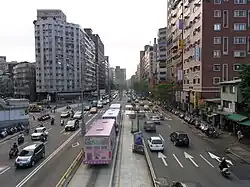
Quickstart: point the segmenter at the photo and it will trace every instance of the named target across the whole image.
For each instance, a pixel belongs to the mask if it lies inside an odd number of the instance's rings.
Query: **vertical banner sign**
[[[178,29],[181,30],[183,29],[183,21],[184,20],[180,19],[178,21]]]
[[[181,50],[183,49],[183,40],[178,40],[178,49]]]

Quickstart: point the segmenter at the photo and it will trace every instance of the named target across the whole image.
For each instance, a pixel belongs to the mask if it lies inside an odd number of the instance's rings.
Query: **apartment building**
[[[119,67],[121,66],[116,66],[115,71],[115,83],[117,88],[122,88],[126,87],[127,84],[126,79],[126,69],[124,68]]]
[[[60,10],[54,9],[56,10],[37,10],[37,19],[33,22],[35,30],[35,42],[36,64],[36,90],[39,94],[41,98],[46,98],[49,94],[53,101],[57,96],[57,94],[61,92],[74,93],[78,92],[80,94],[80,90],[89,91],[94,90],[96,80],[95,77],[95,47],[94,43],[88,35],[88,34],[81,29],[80,25],[67,22],[66,15]]]
[[[171,13],[171,26],[173,38],[172,41],[172,49],[176,49],[178,53],[183,54],[182,62],[183,68],[183,91],[181,94],[181,102],[188,104],[191,109],[198,106],[201,99],[218,97],[220,90],[218,84],[220,82],[238,79],[241,64],[249,63],[250,47],[250,14],[249,10],[250,2],[246,0],[179,0],[177,1],[171,1],[169,9]],[[175,61],[174,65],[179,63],[178,58],[172,60]],[[172,50],[172,55],[175,54],[176,50]],[[176,35],[178,39],[175,41]]]
[[[166,58],[167,52],[167,33],[167,29],[165,26],[164,28],[160,28],[158,31],[157,48],[157,83],[162,83],[167,81],[167,69],[166,64],[167,56]]]

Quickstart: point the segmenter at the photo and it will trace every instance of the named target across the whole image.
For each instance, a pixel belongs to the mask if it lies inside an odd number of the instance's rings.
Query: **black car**
[[[172,132],[170,135],[170,139],[174,144],[176,146],[180,146],[178,145],[182,146],[181,145],[185,146],[189,146],[189,140],[188,136],[185,132],[179,131],[174,131],[176,132]]]
[[[85,106],[84,109],[84,111],[89,111],[91,108],[91,106]]]
[[[15,161],[15,164],[16,168],[25,167],[33,167],[37,162],[45,157],[45,147],[44,143],[40,142],[28,146],[23,149],[18,156]]]
[[[144,128],[145,132],[156,132],[156,126],[154,122],[152,121],[146,121],[144,124]]]
[[[36,120],[40,121],[44,121],[47,120],[51,118],[49,114],[46,114],[41,116]]]

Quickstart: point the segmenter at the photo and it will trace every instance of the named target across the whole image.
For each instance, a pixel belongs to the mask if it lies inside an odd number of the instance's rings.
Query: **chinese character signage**
[[[178,29],[181,30],[183,29],[183,21],[184,20],[180,19],[178,21]]]

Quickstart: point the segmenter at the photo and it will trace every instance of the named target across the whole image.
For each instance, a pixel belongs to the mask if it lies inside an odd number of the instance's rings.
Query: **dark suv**
[[[175,131],[177,132],[172,132],[170,135],[170,139],[174,144],[176,146],[181,145],[185,146],[189,146],[189,139],[187,134],[181,131]]]
[[[40,160],[45,157],[45,147],[44,143],[35,143],[37,144],[33,144],[26,147],[22,150],[17,158],[16,157],[15,164],[16,168],[25,167],[32,167]]]

